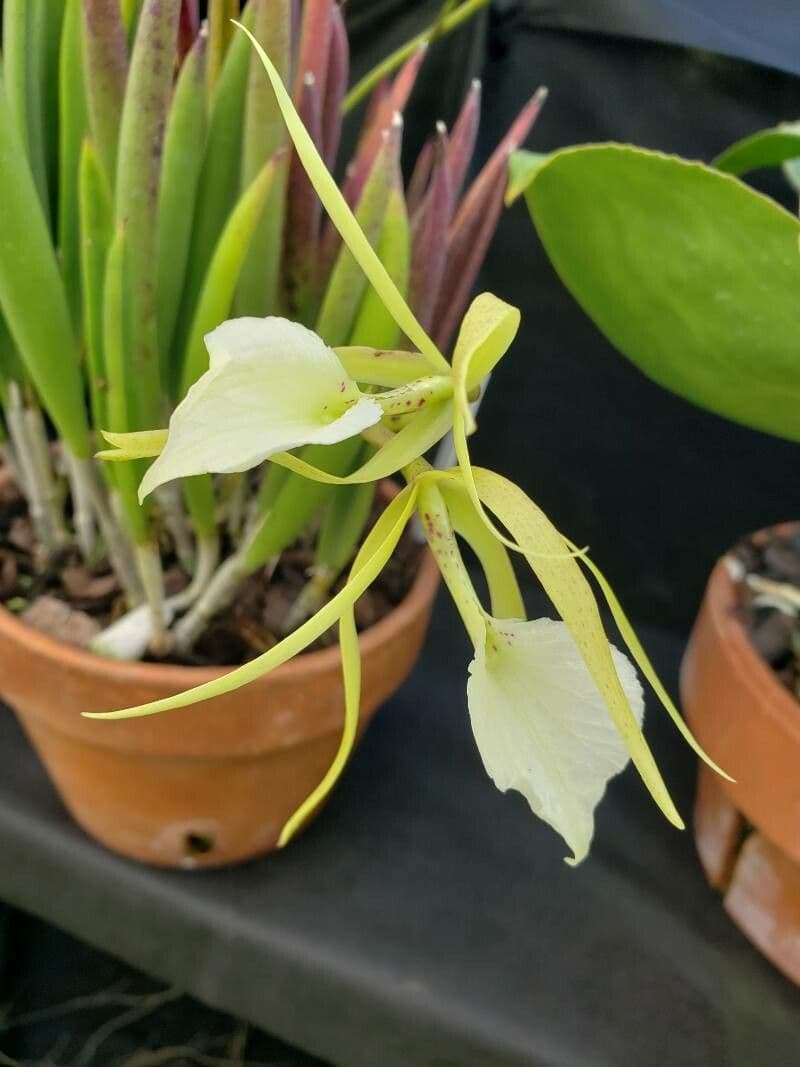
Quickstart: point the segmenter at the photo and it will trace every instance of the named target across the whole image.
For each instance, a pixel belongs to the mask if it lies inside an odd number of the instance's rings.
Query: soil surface
[[[800,699],[800,531],[786,535],[770,532],[766,540],[746,538],[730,554],[742,564],[743,575],[739,584],[740,610],[754,646],[788,690]]]
[[[126,610],[120,586],[104,559],[89,569],[74,548],[67,548],[56,558],[41,565],[25,503],[13,483],[0,489],[0,602],[32,627],[71,644],[87,647],[97,634]],[[313,534],[285,550],[272,570],[259,571],[245,581],[233,605],[217,617],[198,641],[190,658],[171,655],[159,661],[197,665],[234,666],[249,661],[278,642],[286,613],[305,584],[314,556]],[[390,612],[406,595],[416,575],[422,548],[406,529],[391,559],[376,581],[356,603],[356,621],[359,632],[371,626]],[[167,543],[163,548],[165,595],[174,595],[190,582]],[[337,632],[334,626],[307,650],[312,651],[336,643]],[[385,506],[376,499],[368,530]],[[344,575],[333,590],[337,592],[345,582]]]

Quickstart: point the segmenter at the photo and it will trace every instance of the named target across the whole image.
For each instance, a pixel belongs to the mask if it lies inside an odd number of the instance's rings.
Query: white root
[[[10,382],[8,388],[8,401],[7,418],[9,435],[18,460],[21,474],[20,488],[25,493],[36,539],[49,556],[58,548],[57,539],[50,512],[47,506],[47,489],[42,483],[38,466],[34,460],[34,450],[30,437],[30,430],[20,389],[16,383]]]

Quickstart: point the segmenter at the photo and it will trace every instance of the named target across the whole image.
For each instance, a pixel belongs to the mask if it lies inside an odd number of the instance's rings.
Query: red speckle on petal
[[[346,387],[346,383],[342,380],[339,384],[339,392],[342,393],[345,391]]]

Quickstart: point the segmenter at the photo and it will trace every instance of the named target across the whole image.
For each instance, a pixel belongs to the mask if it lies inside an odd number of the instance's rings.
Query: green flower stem
[[[460,6],[440,16],[431,25],[388,56],[357,82],[346,95],[342,105],[342,111],[345,115],[356,106],[386,77],[405,62],[420,46],[443,36],[460,26],[487,4],[490,0],[466,0]]]
[[[426,482],[421,485],[419,493],[418,510],[426,540],[454,602],[464,623],[474,647],[478,647],[484,641],[486,628],[485,615],[462,558],[444,499],[438,485]]]
[[[449,399],[453,394],[453,380],[450,375],[429,376],[384,392],[374,395],[374,399],[379,403],[385,415],[408,415],[429,404]]]

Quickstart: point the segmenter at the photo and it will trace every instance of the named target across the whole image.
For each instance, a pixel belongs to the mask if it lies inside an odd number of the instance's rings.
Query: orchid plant
[[[91,717],[115,719],[148,715],[184,707],[242,686],[298,654],[332,625],[338,624],[346,707],[339,752],[324,779],[282,830],[284,845],[332,788],[353,747],[359,715],[360,660],[353,605],[389,559],[404,528],[415,513],[474,648],[467,686],[470,721],[486,770],[499,789],[522,792],[534,812],[562,834],[575,864],[587,855],[593,833],[594,811],[609,781],[631,758],[657,804],[675,826],[682,824],[641,730],[644,701],[636,670],[625,655],[610,645],[584,567],[595,577],[632,656],[689,743],[702,753],[667,695],[612,590],[588,554],[563,537],[526,493],[497,473],[471,465],[467,437],[477,429],[470,404],[513,342],[521,319],[518,310],[488,292],[477,296],[464,314],[450,362],[406,300],[332,176],[274,62],[251,31],[241,26],[262,63],[300,164],[351,258],[367,279],[409,349],[330,344],[305,325],[277,316],[244,316],[228,320],[205,336],[210,363],[172,413],[168,428],[136,432],[105,432],[110,448],[101,456],[131,470],[141,460],[154,459],[137,488],[140,502],[176,479],[242,472],[264,462],[315,484],[355,487],[400,472],[406,483],[362,541],[343,588],[275,647],[228,674],[171,698]],[[563,620],[528,619],[509,552],[520,555],[532,569]],[[338,473],[322,460],[311,462],[310,449],[336,450],[346,441],[369,445],[369,456],[350,473]],[[490,607],[482,604],[460,552],[459,536],[473,548],[487,579]],[[424,458],[426,451],[451,431],[458,463],[453,469],[435,470]],[[219,571],[206,592],[229,577]]]

